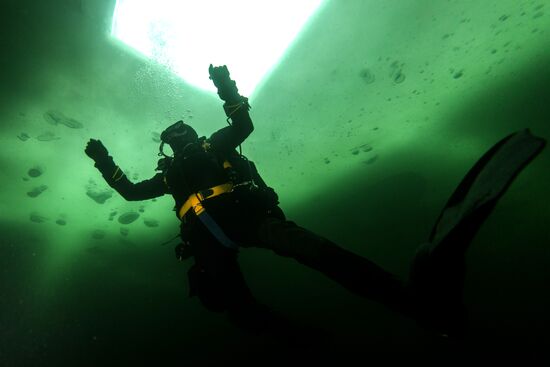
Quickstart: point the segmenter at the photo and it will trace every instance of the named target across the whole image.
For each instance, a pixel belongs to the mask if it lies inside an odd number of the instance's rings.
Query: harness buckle
[[[214,190],[211,188],[203,190],[202,190],[198,192],[201,197],[201,200],[203,200],[209,197],[214,194]]]

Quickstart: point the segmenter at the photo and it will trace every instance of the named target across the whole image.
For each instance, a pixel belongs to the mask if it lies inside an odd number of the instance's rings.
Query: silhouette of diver
[[[279,255],[292,258],[305,265],[321,272],[351,291],[414,319],[422,326],[443,335],[460,338],[463,334],[466,321],[466,312],[462,299],[465,270],[465,253],[475,234],[514,179],[521,171],[545,147],[545,140],[534,136],[527,129],[509,135],[490,148],[469,171],[450,198],[441,213],[426,244],[420,246],[411,264],[409,279],[404,282],[367,259],[353,253],[287,219],[278,204],[278,195],[262,179],[254,164],[235,149],[254,131],[247,98],[240,96],[226,66],[217,67],[209,66],[209,74],[218,90],[229,125],[213,133],[209,138],[199,137],[194,129],[182,121],[175,122],[162,133],[157,173],[151,178],[135,184],[130,181],[99,140],[90,139],[85,150],[107,182],[127,200],[147,200],[166,194],[174,196],[176,214],[181,221],[180,234],[182,242],[175,249],[179,260],[194,257],[194,263],[188,272],[190,295],[197,296],[208,310],[226,313],[237,325],[250,331],[289,338],[300,333],[301,329],[257,301],[246,284],[237,261],[239,248],[259,247],[272,250]],[[174,156],[167,156],[163,150],[164,143],[171,147]]]

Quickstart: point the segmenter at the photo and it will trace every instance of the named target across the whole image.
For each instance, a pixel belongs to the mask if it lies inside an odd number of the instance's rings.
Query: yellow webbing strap
[[[226,183],[202,191],[195,194],[191,194],[184,204],[182,206],[179,211],[179,218],[182,219],[189,209],[193,208],[196,214],[199,215],[205,210],[202,205],[201,202],[206,199],[212,198],[219,195],[224,193],[231,192],[233,188],[233,183]],[[202,193],[209,193],[206,196]]]
[[[120,180],[125,175],[120,168],[120,167],[117,166],[115,171],[111,178],[115,180],[113,181],[116,182]],[[118,178],[117,176],[118,173]]]

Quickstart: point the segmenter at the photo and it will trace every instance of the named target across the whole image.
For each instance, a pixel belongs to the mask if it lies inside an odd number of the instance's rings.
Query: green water
[[[157,133],[182,117],[204,136],[225,125],[225,116],[218,96],[201,92],[107,37],[114,1],[46,1],[8,1],[2,10],[0,102],[0,366],[150,364],[209,365],[226,359],[249,361],[254,350],[266,360],[289,352],[236,330],[223,316],[205,311],[196,298],[187,298],[186,272],[190,264],[175,261],[172,245],[160,246],[179,231],[170,196],[143,202],[126,202],[106,185],[83,150],[89,138],[100,138],[131,179],[138,181],[153,176],[158,156]],[[425,241],[440,210],[464,174],[483,152],[506,134],[528,127],[536,135],[550,139],[550,0],[427,1],[330,0],[251,101],[255,130],[243,146],[243,152],[256,163],[265,180],[278,192],[287,217],[404,277],[416,246]],[[550,342],[546,331],[550,325],[548,288],[550,260],[550,156],[547,149],[516,179],[476,237],[469,253],[465,300],[470,312],[469,335],[464,351],[527,349],[541,356]],[[334,335],[333,355],[364,357],[381,352],[425,354],[449,349],[410,321],[367,300],[359,298],[314,271],[295,262],[255,248],[241,252],[241,266],[256,297],[290,317],[327,329]],[[122,224],[119,216],[132,212],[140,215],[133,223]]]

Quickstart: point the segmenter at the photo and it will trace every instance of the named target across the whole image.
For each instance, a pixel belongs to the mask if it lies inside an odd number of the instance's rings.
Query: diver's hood
[[[170,126],[162,132],[160,137],[161,141],[167,144],[171,144],[175,139],[182,141],[195,141],[198,137],[197,133],[191,126],[186,124],[181,120],[177,121],[177,122]]]
[[[198,138],[198,134],[191,126],[186,124],[181,120],[177,121],[177,122],[170,126],[162,132],[160,137],[161,141],[161,144],[159,148],[160,152],[159,155],[167,156],[163,151],[164,144],[169,144],[172,148],[173,151],[177,150],[176,145],[182,148],[186,146],[189,143],[195,142]]]

